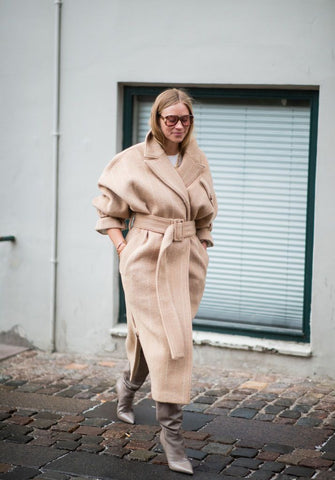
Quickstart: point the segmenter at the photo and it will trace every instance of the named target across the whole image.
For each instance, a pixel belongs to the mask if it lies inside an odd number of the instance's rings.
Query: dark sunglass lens
[[[174,115],[169,115],[165,117],[166,121],[166,125],[169,126],[173,126],[177,123],[179,119],[178,116]]]
[[[180,118],[181,122],[183,125],[184,126],[189,126],[190,124],[190,117],[189,115],[185,115]]]

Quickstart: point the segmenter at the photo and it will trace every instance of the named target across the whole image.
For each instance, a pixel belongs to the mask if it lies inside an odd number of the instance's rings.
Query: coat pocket
[[[197,236],[197,241],[198,249],[200,253],[200,255],[205,261],[206,268],[207,268],[209,261],[209,257],[207,249],[204,248],[199,238]]]
[[[127,255],[127,251],[129,247],[128,243],[121,252],[119,256],[119,271],[122,276],[123,271],[123,267],[125,258]]]
[[[130,230],[127,235],[125,239],[126,241],[126,245],[121,252],[119,258],[119,271],[121,275],[124,271],[124,268],[125,262],[128,256],[131,249],[130,247],[131,241],[133,237],[132,230]]]

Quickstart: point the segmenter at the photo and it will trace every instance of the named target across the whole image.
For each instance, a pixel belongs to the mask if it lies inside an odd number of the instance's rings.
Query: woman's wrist
[[[207,249],[208,248],[208,244],[207,240],[201,240],[201,245],[202,243],[203,248]]]

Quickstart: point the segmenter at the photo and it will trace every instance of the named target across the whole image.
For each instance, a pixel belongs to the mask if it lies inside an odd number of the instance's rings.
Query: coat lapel
[[[164,151],[161,147],[153,138],[153,137],[150,131],[146,138],[145,153],[144,155],[146,164],[158,178],[170,188],[178,194],[185,204],[187,211],[187,216],[189,215],[190,207],[189,199],[187,190],[182,178],[177,172],[175,168],[172,165]]]
[[[186,151],[181,164],[177,171],[182,179],[185,186],[188,187],[201,175],[205,168],[205,166],[201,161],[201,157],[200,150],[195,139],[193,138],[190,143]]]

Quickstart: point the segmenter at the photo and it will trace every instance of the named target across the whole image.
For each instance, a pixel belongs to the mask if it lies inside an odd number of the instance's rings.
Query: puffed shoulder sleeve
[[[196,229],[198,238],[202,241],[206,241],[209,247],[214,245],[212,234],[211,235],[213,221],[217,215],[218,207],[216,195],[213,186],[212,178],[210,173],[208,169],[206,176],[204,174],[200,179],[200,184],[206,193],[206,196],[208,209],[205,210],[206,213],[197,218],[196,219]]]
[[[98,181],[98,186],[102,194],[93,199],[93,205],[97,210],[99,216],[95,228],[100,234],[106,234],[108,229],[115,228],[126,229],[125,220],[129,218],[131,213],[129,206],[122,196],[122,181],[120,182],[120,176],[118,171],[118,162],[111,162],[104,170]]]

